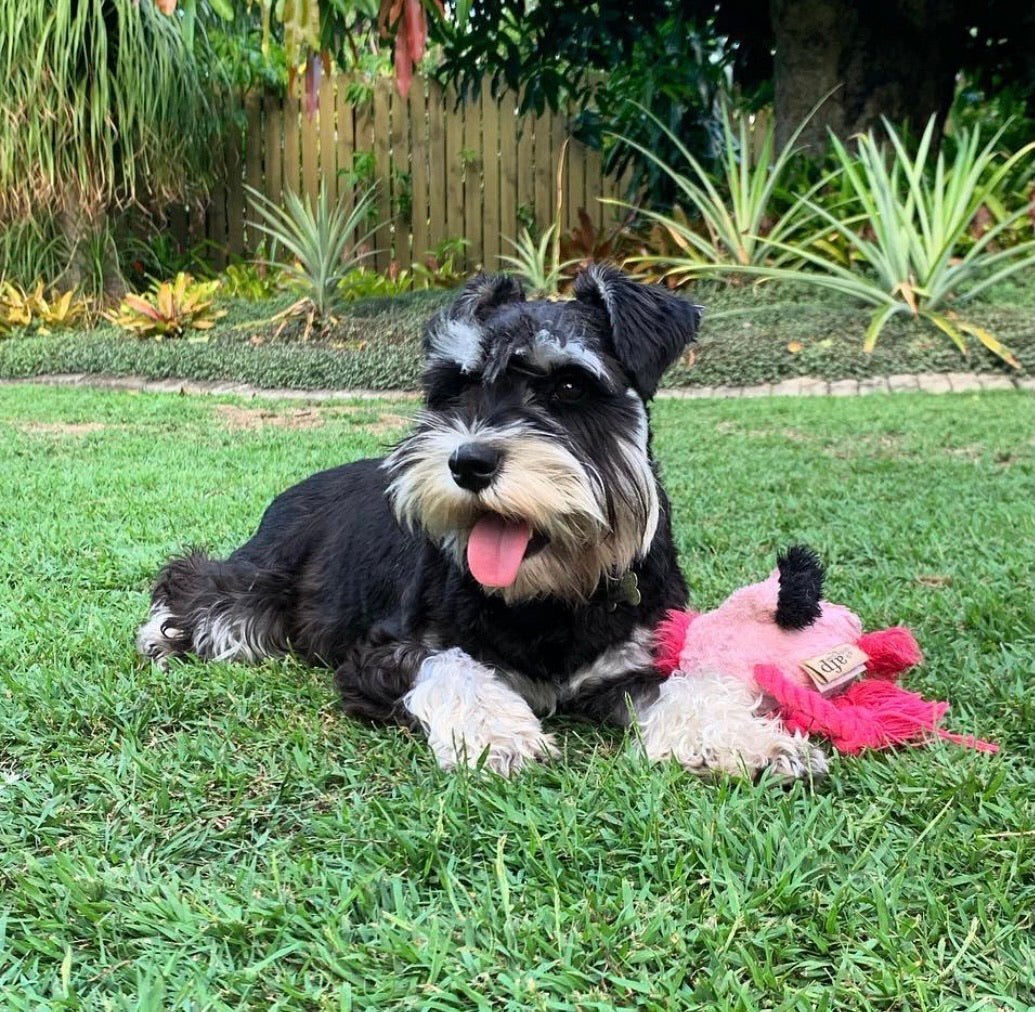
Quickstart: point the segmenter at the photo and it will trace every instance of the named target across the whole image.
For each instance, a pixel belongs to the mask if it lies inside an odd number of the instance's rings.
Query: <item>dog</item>
[[[695,338],[702,310],[662,286],[641,284],[611,265],[592,264],[578,276],[570,301],[527,300],[519,283],[506,275],[478,274],[424,329],[423,409],[412,432],[382,460],[363,460],[318,473],[275,498],[252,538],[223,561],[196,551],[171,561],[156,579],[149,618],[137,634],[139,651],[161,664],[190,653],[207,660],[249,661],[289,653],[330,668],[347,713],[423,731],[441,768],[480,764],[504,776],[558,753],[540,718],[556,713],[624,726],[640,721],[645,752],[653,759],[673,757],[697,773],[733,767],[739,760],[736,743],[717,754],[706,732],[708,699],[697,701],[704,714],[686,712],[685,700],[670,701],[652,659],[652,631],[669,609],[685,609],[688,595],[672,537],[670,507],[652,453],[648,409],[663,373]],[[787,735],[769,747],[764,761],[785,778],[802,776],[812,764],[808,745]]]

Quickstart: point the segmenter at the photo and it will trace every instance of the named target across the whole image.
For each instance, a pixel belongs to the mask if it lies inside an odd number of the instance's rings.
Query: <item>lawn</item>
[[[621,735],[572,725],[562,728],[565,759],[507,780],[440,772],[418,737],[353,722],[338,714],[327,674],[287,660],[257,666],[180,664],[163,674],[135,657],[132,642],[154,573],[166,555],[190,541],[225,551],[247,536],[271,495],[317,468],[376,452],[404,429],[408,402],[307,407],[13,386],[0,389],[0,470],[5,492],[0,604],[0,992],[4,1008],[141,1009],[1030,1009],[1035,999],[1035,847],[1032,664],[1035,531],[1031,396],[1022,393],[662,402],[655,409],[656,437],[694,603],[706,607],[768,571],[777,548],[804,539],[829,562],[828,596],[858,609],[870,627],[908,623],[928,656],[909,684],[953,704],[947,726],[999,741],[996,757],[945,744],[834,761],[831,777],[816,790],[723,782],[705,786],[673,767],[649,767],[631,756]]]

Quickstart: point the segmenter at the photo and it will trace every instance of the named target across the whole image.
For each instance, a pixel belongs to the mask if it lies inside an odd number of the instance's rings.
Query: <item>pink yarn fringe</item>
[[[662,674],[668,676],[678,669],[681,655],[689,626],[697,616],[697,612],[675,609],[670,609],[663,620],[656,627],[654,635],[654,653],[656,669]]]
[[[891,678],[908,669],[921,663],[922,654],[915,638],[910,630],[904,627],[892,627],[886,629],[864,634],[858,639],[857,646],[869,657],[866,667],[869,675],[880,678]]]
[[[877,749],[921,741],[932,733],[966,746],[987,752],[998,752],[998,745],[968,736],[952,734],[937,727],[948,709],[948,703],[925,700],[918,694],[905,690],[894,682],[879,678],[863,679],[834,699],[825,699],[818,691],[797,685],[773,665],[757,665],[755,669],[755,679],[761,689],[778,703],[781,717],[788,730],[821,734],[829,738],[839,751],[854,754],[866,748]]]

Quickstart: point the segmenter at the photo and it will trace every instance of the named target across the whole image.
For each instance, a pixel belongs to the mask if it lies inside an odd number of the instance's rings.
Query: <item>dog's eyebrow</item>
[[[447,320],[438,322],[427,330],[427,339],[430,360],[453,363],[465,374],[475,373],[483,363],[484,351],[482,343],[484,334],[481,328],[468,322],[456,320]]]
[[[515,349],[510,356],[508,367],[520,371],[543,375],[564,367],[576,366],[591,374],[610,388],[613,384],[606,367],[600,356],[579,340],[559,337],[547,329],[541,329],[535,333],[530,342]]]

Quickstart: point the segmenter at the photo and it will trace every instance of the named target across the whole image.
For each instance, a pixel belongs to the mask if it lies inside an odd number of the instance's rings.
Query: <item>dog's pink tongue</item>
[[[470,534],[467,550],[467,561],[472,575],[483,586],[497,588],[507,587],[514,583],[532,533],[530,526],[524,522],[513,522],[496,515],[487,515],[476,522]]]

